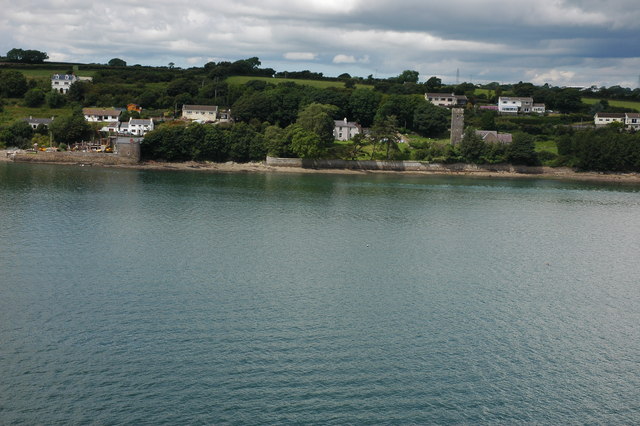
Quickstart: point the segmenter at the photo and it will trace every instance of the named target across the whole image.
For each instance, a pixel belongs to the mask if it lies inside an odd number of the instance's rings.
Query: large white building
[[[75,75],[71,74],[54,74],[51,78],[51,84],[52,90],[58,91],[59,93],[66,94],[72,84],[79,80]]]
[[[54,74],[51,78],[51,89],[63,94],[67,94],[71,85],[78,81],[92,81],[92,77],[79,77],[73,74]]]
[[[192,120],[204,122],[210,121],[211,122],[215,122],[217,118],[218,112],[218,106],[208,105],[188,105],[184,104],[182,108],[182,118]]]
[[[528,114],[533,112],[533,98],[529,97],[499,97],[498,106],[498,110],[500,114]]]

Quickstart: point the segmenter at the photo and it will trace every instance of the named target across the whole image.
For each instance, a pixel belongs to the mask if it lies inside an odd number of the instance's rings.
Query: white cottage
[[[356,134],[362,133],[362,127],[358,123],[352,122],[347,121],[347,117],[342,120],[334,120],[334,139],[338,140],[345,141],[352,139]]]

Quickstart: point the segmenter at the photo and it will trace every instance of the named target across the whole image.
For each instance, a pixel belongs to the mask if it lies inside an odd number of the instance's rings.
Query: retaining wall
[[[281,167],[290,167],[323,169],[378,170],[401,171],[442,172],[506,172],[528,174],[540,174],[544,173],[543,167],[518,166],[508,164],[481,165],[461,163],[448,164],[438,163],[426,163],[415,161],[382,161],[366,160],[362,161],[342,160],[317,160],[294,158],[283,158],[267,157],[266,165],[270,166]]]
[[[35,153],[16,153],[9,156],[10,159],[16,162],[56,163],[88,164],[105,165],[137,164],[140,159],[133,157],[124,157],[117,154],[111,153],[79,152],[37,152]]]

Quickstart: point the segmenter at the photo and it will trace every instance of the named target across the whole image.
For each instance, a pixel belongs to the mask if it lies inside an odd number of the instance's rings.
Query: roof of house
[[[77,80],[75,79],[79,78],[72,74],[53,74],[51,78],[53,80]]]
[[[535,103],[534,102],[533,107],[538,107],[545,108],[545,104],[543,103]]]
[[[533,98],[531,97],[499,97],[499,101],[524,101],[533,102]]]
[[[359,128],[359,125],[355,122],[351,122],[344,120],[334,120],[334,127],[344,127]]]
[[[426,93],[426,96],[429,97],[451,97],[457,99],[466,99],[468,98],[464,95],[456,95],[452,93]]]
[[[84,115],[98,115],[100,116],[119,115],[120,111],[116,109],[112,108],[111,109],[91,108],[83,108],[82,112],[83,112]]]
[[[476,134],[484,140],[485,140],[490,136],[492,136],[496,138],[499,142],[504,143],[511,143],[512,141],[512,134],[508,133],[498,133],[497,131],[481,130],[476,130]]]
[[[621,119],[625,118],[625,113],[608,113],[598,112],[594,115],[600,118],[617,118]]]
[[[218,106],[208,105],[183,105],[182,111],[183,110],[190,110],[209,111],[216,111],[218,110]]]
[[[42,124],[46,125],[50,124],[53,120],[50,118],[36,118],[30,117],[28,118],[24,118],[24,120],[28,122],[30,124]]]
[[[130,119],[130,124],[133,125],[149,125],[152,123],[152,119]]]
[[[626,113],[626,117],[629,118],[633,118],[640,119],[640,113]]]

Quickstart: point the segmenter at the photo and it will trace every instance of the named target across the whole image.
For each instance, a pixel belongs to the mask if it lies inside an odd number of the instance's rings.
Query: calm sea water
[[[531,180],[497,180],[389,175],[344,176],[279,174],[222,174],[128,170],[0,163],[0,424],[249,424],[314,423],[326,424],[525,423],[640,423],[640,187]]]

